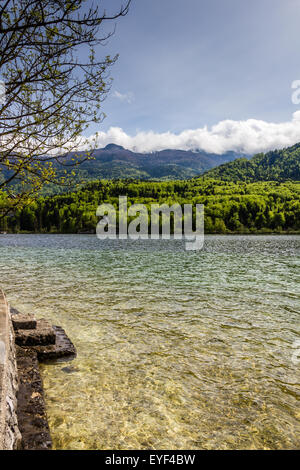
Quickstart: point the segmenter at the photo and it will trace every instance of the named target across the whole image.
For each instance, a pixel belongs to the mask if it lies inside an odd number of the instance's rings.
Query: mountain
[[[76,169],[76,179],[84,179],[88,180],[117,178],[116,179],[134,178],[139,179],[158,179],[162,180],[173,179],[187,179],[201,174],[207,170],[223,163],[231,161],[240,156],[234,152],[228,152],[222,155],[211,154],[201,151],[166,150],[150,153],[137,153],[114,144],[109,144],[105,148],[93,150],[93,159],[81,163]],[[71,154],[67,158],[61,158],[65,163],[75,155]],[[75,154],[84,156],[84,152],[79,152]]]
[[[265,153],[261,153],[256,155],[250,159],[243,158],[239,158],[233,161],[221,165],[206,172],[204,176],[218,179],[234,181],[280,181],[291,180],[300,181],[300,143],[291,147],[280,150],[276,150]]]

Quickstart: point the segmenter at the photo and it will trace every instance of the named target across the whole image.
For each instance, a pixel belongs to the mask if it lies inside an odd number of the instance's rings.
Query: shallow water
[[[42,366],[49,418],[55,449],[291,449],[300,447],[299,365],[295,341],[299,340],[300,294],[299,290],[300,236],[206,236],[204,250],[197,252],[186,252],[182,241],[100,241],[93,235],[0,235],[0,255],[1,285],[13,305],[23,311],[45,317],[64,327],[77,347],[78,357],[71,363]]]

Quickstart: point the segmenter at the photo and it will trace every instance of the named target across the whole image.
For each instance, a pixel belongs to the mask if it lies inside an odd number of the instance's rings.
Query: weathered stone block
[[[65,332],[61,327],[57,326],[53,326],[53,329],[56,335],[56,341],[54,345],[42,346],[35,346],[31,347],[37,354],[39,361],[44,361],[55,360],[64,358],[68,358],[73,359],[76,355],[76,351],[75,347]]]
[[[20,346],[29,346],[48,345],[55,344],[56,336],[54,331],[50,323],[43,319],[37,320],[36,329],[21,330],[17,330],[15,334],[16,340],[16,344]]]
[[[37,322],[35,318],[31,315],[22,314],[18,314],[16,315],[12,315],[12,320],[13,326],[15,331],[22,329],[29,330],[36,329],[37,325]]]

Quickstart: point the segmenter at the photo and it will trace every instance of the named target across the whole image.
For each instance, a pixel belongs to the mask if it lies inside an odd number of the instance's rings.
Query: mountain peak
[[[111,143],[107,145],[106,146],[104,149],[105,150],[124,150],[124,147]]]

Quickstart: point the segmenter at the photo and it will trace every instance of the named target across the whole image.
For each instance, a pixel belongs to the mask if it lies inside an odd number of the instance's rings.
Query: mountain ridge
[[[93,150],[92,154],[92,158],[80,164],[76,169],[76,173],[87,180],[96,179],[112,179],[135,178],[144,180],[147,179],[183,179],[195,177],[220,164],[233,160],[242,155],[234,152],[227,152],[221,155],[199,151],[194,151],[175,149],[165,149],[160,151],[143,153],[129,150],[121,146],[112,143],[103,148]],[[61,161],[65,162],[74,157],[75,152],[66,157],[61,157]],[[76,154],[79,158],[87,152],[76,152]]]

